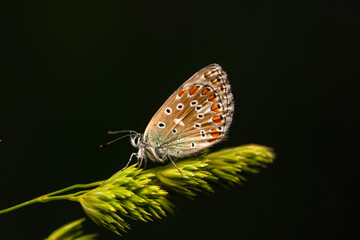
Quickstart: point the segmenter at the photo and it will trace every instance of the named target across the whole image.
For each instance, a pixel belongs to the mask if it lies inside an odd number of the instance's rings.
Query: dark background
[[[359,158],[359,120],[355,118],[359,108],[357,100],[359,91],[353,84],[359,78],[359,10],[348,1],[210,1],[200,2],[168,1],[159,2],[145,1],[29,1],[2,8],[1,80],[0,109],[0,209],[76,183],[85,183],[107,178],[124,166],[130,154],[134,151],[127,139],[103,150],[98,150],[98,145],[112,139],[105,134],[107,130],[132,129],[142,132],[154,113],[174,90],[196,71],[211,63],[219,63],[227,71],[235,98],[235,114],[229,140],[213,149],[250,143],[263,144],[274,148],[277,154],[276,162],[256,176],[250,176],[246,185],[233,187],[229,190],[219,189],[211,196],[200,196],[193,201],[180,199],[176,202],[177,208],[176,215],[150,223],[133,222],[131,231],[124,235],[123,239],[354,239],[359,236],[359,187],[354,180],[358,170],[355,164]],[[59,226],[85,215],[78,204],[64,201],[35,205],[0,216],[0,239],[42,239]],[[117,239],[116,235],[95,225],[89,220],[87,224],[87,233],[100,232],[100,239]]]

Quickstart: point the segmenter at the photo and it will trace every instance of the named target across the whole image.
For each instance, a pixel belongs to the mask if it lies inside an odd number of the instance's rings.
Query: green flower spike
[[[130,218],[134,220],[147,221],[156,218],[160,219],[162,216],[166,216],[166,212],[172,212],[172,208],[170,202],[166,199],[167,193],[158,186],[149,184],[154,173],[143,173],[142,169],[137,169],[134,165],[120,171],[107,180],[100,186],[78,197],[78,199],[86,214],[96,223],[120,235],[120,231],[125,231],[129,229],[129,225],[124,218]]]
[[[173,213],[173,208],[168,198],[168,191],[192,198],[200,193],[212,193],[213,189],[210,184],[219,184],[225,187],[236,184],[241,184],[245,179],[245,173],[256,173],[274,160],[275,156],[272,149],[258,145],[245,145],[221,150],[210,154],[204,153],[189,159],[180,160],[175,163],[181,170],[183,177],[171,163],[160,167],[144,170],[131,166],[118,172],[107,180],[86,184],[79,184],[53,192],[0,211],[0,215],[36,203],[43,203],[58,200],[78,201],[87,215],[96,223],[118,234],[130,228],[128,223],[128,219],[147,221],[166,216],[166,212]],[[71,194],[75,189],[83,189]]]
[[[216,182],[227,188],[227,183],[228,185],[239,184],[246,180],[244,174],[247,173],[252,173],[254,174],[259,172],[260,168],[265,168],[267,164],[272,163],[275,156],[271,148],[253,144],[224,149],[207,155],[206,154],[205,158],[208,164],[206,169],[214,175],[217,179],[222,180]]]
[[[179,172],[172,164],[170,164],[156,168],[146,170],[146,172],[152,172],[156,175],[152,183],[163,187],[168,190],[176,192],[187,197],[192,198],[200,192],[209,193],[213,193],[213,190],[208,182],[216,180],[216,178],[210,172],[205,169],[208,164],[201,156],[196,158],[188,159],[176,162],[177,167],[182,171],[183,177]]]
[[[83,235],[82,224],[85,220],[85,218],[82,218],[66,224],[56,230],[49,235],[50,236],[44,240],[95,240],[97,234],[91,234]]]
[[[275,156],[271,149],[263,146],[251,144],[253,145],[247,145],[224,149],[213,153],[207,154],[206,152],[201,155],[188,159],[176,162],[177,166],[182,172],[184,176],[182,177],[178,170],[170,164],[156,168],[146,170],[146,172],[151,172],[155,174],[154,180],[152,183],[163,187],[168,190],[173,191],[185,196],[192,198],[201,192],[206,193],[212,193],[213,191],[210,185],[212,182],[228,188],[228,185],[239,184],[245,181],[244,173],[256,173],[260,170],[258,169],[266,167],[266,164],[272,163]]]

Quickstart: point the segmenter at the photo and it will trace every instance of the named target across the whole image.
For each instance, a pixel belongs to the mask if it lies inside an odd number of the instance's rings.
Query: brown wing
[[[150,145],[159,147],[170,156],[182,157],[196,153],[224,139],[232,120],[234,109],[233,97],[227,75],[218,64],[212,64],[202,69],[196,73],[173,93],[152,118],[144,133],[145,141],[149,141]]]

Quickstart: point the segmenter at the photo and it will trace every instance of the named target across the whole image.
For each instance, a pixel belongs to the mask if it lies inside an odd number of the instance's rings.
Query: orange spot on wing
[[[218,138],[222,135],[218,132],[214,132],[210,134],[212,135],[211,136],[214,138]]]
[[[218,105],[212,105],[211,108],[212,111],[216,112],[220,112]]]
[[[218,78],[216,78],[210,81],[214,84],[216,84],[220,82]]]
[[[220,124],[222,122],[223,118],[221,115],[216,115],[218,116],[214,116],[212,119],[212,121],[218,124]]]
[[[218,74],[216,70],[211,71],[207,72],[204,74],[205,78],[209,79],[209,78],[213,77]]]
[[[199,87],[197,86],[192,87],[189,91],[190,95],[194,95],[199,92]]]
[[[211,93],[211,90],[208,88],[207,88],[202,91],[202,95],[205,95]]]
[[[178,94],[179,97],[183,96],[187,90],[185,89],[181,90],[180,90]]]
[[[216,97],[214,93],[213,95],[212,95],[207,99],[210,101],[215,102],[216,101]]]
[[[211,143],[217,141],[215,140],[219,140],[216,138],[211,139],[207,140]]]
[[[211,131],[215,132],[219,129],[216,128],[211,128]]]

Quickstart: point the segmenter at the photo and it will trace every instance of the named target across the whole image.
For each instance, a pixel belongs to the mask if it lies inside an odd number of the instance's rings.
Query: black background
[[[142,132],[154,113],[174,90],[196,71],[211,63],[219,63],[227,71],[235,98],[235,114],[229,140],[213,149],[250,143],[263,144],[274,148],[277,154],[276,162],[257,175],[250,177],[245,185],[233,187],[229,190],[219,189],[211,196],[200,196],[193,201],[181,199],[175,202],[178,208],[175,215],[150,223],[132,222],[132,230],[122,239],[355,239],[359,232],[359,187],[355,182],[357,171],[359,122],[356,118],[359,107],[357,100],[359,91],[353,84],[358,79],[359,63],[359,10],[348,1],[206,1],[202,2],[168,1],[29,1],[2,8],[1,84],[0,107],[0,209],[76,183],[85,183],[107,178],[124,166],[129,156],[134,150],[126,140],[100,151],[98,145],[112,139],[105,134],[107,130],[132,129]],[[42,239],[59,226],[85,215],[78,204],[64,201],[35,205],[0,216],[0,239]],[[89,220],[87,224],[87,233],[100,232],[99,239],[118,239],[116,235],[94,224]]]

